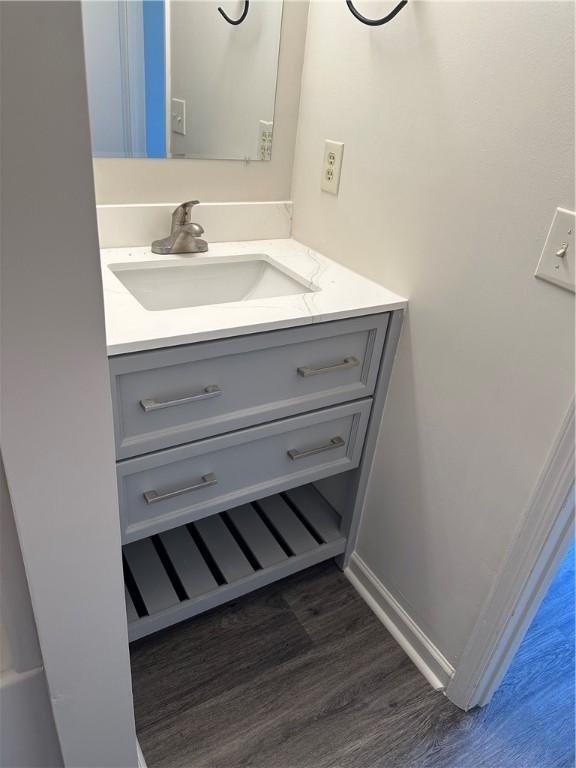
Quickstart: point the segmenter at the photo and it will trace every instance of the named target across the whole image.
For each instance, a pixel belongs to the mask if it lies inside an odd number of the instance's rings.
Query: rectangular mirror
[[[82,0],[86,68],[93,156],[100,157],[234,159],[247,160],[271,160],[275,100],[283,0]]]

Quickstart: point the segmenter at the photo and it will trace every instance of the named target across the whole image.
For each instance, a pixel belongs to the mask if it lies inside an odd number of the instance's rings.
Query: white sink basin
[[[148,246],[136,245],[101,250],[102,277],[108,353],[112,356],[265,332],[401,309],[407,306],[406,300],[293,239],[264,240],[211,243],[209,254],[198,256],[153,255]]]
[[[193,307],[309,293],[316,290],[314,286],[287,272],[265,255],[258,254],[238,257],[220,258],[185,257],[190,260],[159,260],[109,264],[109,268],[114,274],[145,309],[154,311]]]

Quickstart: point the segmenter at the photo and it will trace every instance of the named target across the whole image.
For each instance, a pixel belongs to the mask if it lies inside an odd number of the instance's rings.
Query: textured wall
[[[532,278],[556,205],[573,209],[574,132],[573,4],[561,2],[412,2],[387,26],[371,29],[355,21],[343,2],[311,2],[293,185],[295,237],[411,299],[392,382],[358,545],[360,556],[450,661],[457,661],[520,519],[573,393],[574,295]],[[340,192],[337,198],[320,192],[323,141],[327,138],[346,142]],[[390,2],[358,3],[371,16],[390,8]]]

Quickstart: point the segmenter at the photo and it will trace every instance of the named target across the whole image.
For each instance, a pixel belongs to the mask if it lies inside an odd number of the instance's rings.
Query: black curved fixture
[[[403,0],[386,16],[380,19],[370,19],[359,13],[353,4],[352,0],[346,0],[347,5],[352,14],[361,22],[369,26],[379,26],[385,24],[393,19],[407,4],[409,0]]]
[[[226,21],[232,25],[238,25],[242,23],[245,19],[248,13],[249,7],[249,0],[245,0],[244,4],[244,8],[240,17],[236,20],[231,19],[221,7],[217,9],[222,16]]]

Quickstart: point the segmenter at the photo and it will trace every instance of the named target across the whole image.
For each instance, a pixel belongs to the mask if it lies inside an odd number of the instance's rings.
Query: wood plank
[[[135,607],[131,596],[128,590],[125,585],[125,597],[127,617],[128,623],[130,623],[137,620],[139,617]]]
[[[150,768],[193,765],[197,768],[354,768],[397,767],[426,768],[569,768],[574,766],[574,623],[569,638],[558,630],[559,623],[574,617],[574,572],[568,575],[570,595],[553,585],[548,598],[554,606],[536,638],[530,630],[501,688],[486,708],[460,712],[439,690],[435,692],[345,578],[332,564],[326,564],[243,599],[131,647],[137,732]],[[286,608],[288,606],[313,643],[306,644]],[[254,662],[262,654],[260,668]],[[276,646],[277,659],[269,650]]]
[[[269,521],[290,548],[295,555],[299,555],[317,548],[319,545],[283,499],[276,495],[265,498],[257,503]]]
[[[268,568],[288,558],[286,554],[251,504],[246,504],[231,510],[228,514],[231,521],[236,527],[262,568]]]
[[[445,716],[451,705],[441,694],[433,690],[342,575],[330,565],[324,578],[315,570],[295,576],[303,602],[309,597],[312,610],[322,606],[326,590],[334,595],[324,621],[343,629],[299,650],[296,656],[265,667],[257,677],[249,666],[243,674],[241,662],[215,679],[219,690],[214,692],[215,676],[204,678],[205,654],[191,647],[188,656],[173,662],[169,646],[161,647],[162,633],[131,650],[136,657],[144,651],[155,673],[154,661],[167,671],[153,682],[148,668],[134,664],[136,723],[147,761],[150,767],[197,765],[201,768],[320,768],[373,768],[383,765],[425,768],[412,759],[422,733],[435,733],[436,720],[426,714],[435,701],[441,702],[440,717]],[[203,631],[205,639],[225,657],[235,639],[254,648],[264,631],[278,638],[275,628],[280,616],[269,608],[285,605],[284,590],[295,585],[280,581],[277,586],[237,602],[250,618],[267,616],[254,626],[254,638],[249,627],[240,635],[241,616],[226,608],[203,617],[198,623],[208,625]],[[197,685],[189,684],[179,688],[183,669]],[[178,630],[178,647],[187,648],[182,637],[189,623]],[[172,704],[174,689],[181,691],[177,707]],[[160,697],[161,686],[165,686],[172,695]],[[347,609],[344,618],[337,607],[345,602]],[[395,762],[388,762],[388,753],[393,751]],[[229,682],[223,691],[223,678]]]
[[[228,583],[233,582],[253,574],[254,570],[248,561],[221,518],[216,515],[196,521],[194,525],[219,568],[222,574]]]
[[[313,643],[301,623],[283,600],[270,600],[263,605],[258,593],[246,596],[244,600],[234,601],[224,609],[225,619],[217,629],[207,614],[194,621],[188,621],[131,645],[131,667],[135,684],[134,699],[137,708],[135,713],[139,728],[152,727],[167,718],[185,718],[184,711],[195,705],[200,705],[229,689],[235,678],[241,685],[252,679],[257,687],[260,677],[268,670],[310,648]],[[185,767],[192,768],[195,760],[191,759]],[[147,695],[152,688],[154,696]]]
[[[124,554],[148,612],[151,615],[177,604],[180,602],[156,551],[150,539],[144,539],[124,546]]]
[[[326,543],[334,541],[342,537],[340,526],[341,519],[332,507],[314,486],[309,484],[292,489],[286,494],[311,526]]]
[[[216,589],[218,585],[191,536],[186,526],[182,526],[163,533],[159,536],[189,598],[198,596]]]

